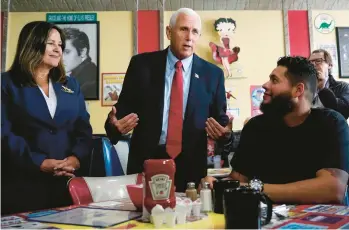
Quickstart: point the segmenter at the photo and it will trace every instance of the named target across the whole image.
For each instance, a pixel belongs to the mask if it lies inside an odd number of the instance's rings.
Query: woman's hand
[[[76,170],[80,168],[80,163],[78,159],[74,156],[70,156],[65,159],[64,159],[62,163],[58,164],[54,169],[54,176],[66,176],[73,177],[75,176],[74,173]]]
[[[49,159],[45,159],[42,163],[40,167],[40,170],[47,173],[52,173],[54,172],[56,167],[57,167],[61,164],[63,164],[66,160],[67,159],[61,160]]]

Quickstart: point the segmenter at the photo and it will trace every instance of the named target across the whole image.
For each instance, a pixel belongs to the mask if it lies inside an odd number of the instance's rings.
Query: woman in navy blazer
[[[73,78],[66,77],[62,61],[62,55],[65,45],[65,39],[61,29],[53,24],[47,22],[31,22],[24,26],[20,34],[14,61],[9,71],[1,75],[1,93],[2,97],[1,104],[2,176],[2,214],[50,208],[55,207],[69,205],[71,201],[66,184],[68,179],[76,173],[90,152],[92,137],[92,130],[89,120],[89,115],[86,109],[83,95],[80,90],[78,82]]]

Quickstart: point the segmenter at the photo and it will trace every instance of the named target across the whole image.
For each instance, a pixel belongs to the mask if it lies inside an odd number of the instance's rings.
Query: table
[[[299,205],[297,206],[293,206],[289,213],[289,217],[283,220],[273,219],[271,223],[264,227],[268,229],[273,228],[273,229],[278,228],[278,229],[287,228],[287,229],[304,228],[322,229],[324,228],[335,229],[339,228],[344,229],[349,229],[349,207],[333,205]],[[182,225],[177,225],[173,228],[180,229],[184,229],[188,228],[195,229],[224,229],[224,215],[221,214],[209,213],[207,217],[201,220],[193,222],[188,222]],[[152,224],[144,223],[134,220],[128,222],[114,226],[108,229],[141,229],[148,228],[146,229],[155,228]],[[64,229],[70,229],[93,228],[73,225],[55,224],[50,223],[47,225],[54,227]],[[80,206],[70,206],[63,208],[58,208],[53,210],[67,210]],[[26,217],[28,213],[15,214],[20,217]],[[166,228],[165,224],[163,228]]]

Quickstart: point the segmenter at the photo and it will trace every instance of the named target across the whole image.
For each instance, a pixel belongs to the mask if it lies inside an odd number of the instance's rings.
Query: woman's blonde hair
[[[20,84],[25,85],[36,85],[33,77],[36,69],[42,62],[43,58],[46,48],[46,44],[49,34],[52,29],[56,29],[60,33],[62,44],[62,52],[65,47],[65,38],[64,34],[61,29],[57,26],[51,23],[43,21],[35,21],[27,24],[23,27],[20,33],[15,56],[13,63],[9,70],[10,74],[14,81]],[[66,82],[66,75],[63,63],[61,59],[57,67],[53,67],[48,74],[52,81],[57,82]]]

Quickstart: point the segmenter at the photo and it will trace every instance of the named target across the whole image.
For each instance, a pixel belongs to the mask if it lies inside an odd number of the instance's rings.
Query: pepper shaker
[[[187,183],[187,188],[185,192],[186,193],[186,197],[190,198],[193,202],[194,201],[197,199],[197,191],[195,187],[195,183],[194,182],[191,182]]]

